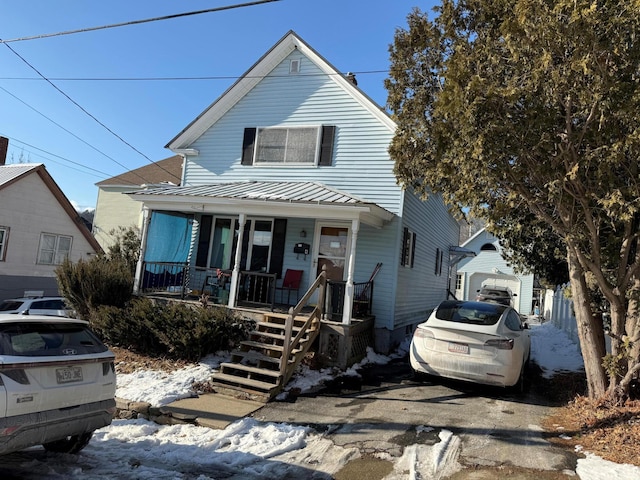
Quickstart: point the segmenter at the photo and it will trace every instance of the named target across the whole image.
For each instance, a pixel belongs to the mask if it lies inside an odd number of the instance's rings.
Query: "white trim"
[[[289,32],[236,82],[173,139],[165,146],[173,151],[187,148],[200,137],[259,83],[290,54],[296,50],[312,62],[331,79],[392,132],[396,130],[396,123],[377,105],[293,32]]]

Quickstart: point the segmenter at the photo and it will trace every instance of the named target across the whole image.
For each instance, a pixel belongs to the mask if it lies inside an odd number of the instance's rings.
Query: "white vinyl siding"
[[[289,75],[289,58],[287,58],[245,96],[195,142],[189,146],[199,151],[199,156],[190,158],[185,170],[185,184],[200,185],[213,183],[254,180],[277,181],[314,181],[351,194],[381,206],[394,213],[400,212],[401,190],[393,173],[393,163],[388,154],[388,147],[394,132],[334,82],[309,60],[301,61],[301,75]],[[335,124],[335,134],[331,166],[322,166],[298,164],[276,168],[264,165],[242,166],[241,162],[244,130],[248,127],[296,127]]]

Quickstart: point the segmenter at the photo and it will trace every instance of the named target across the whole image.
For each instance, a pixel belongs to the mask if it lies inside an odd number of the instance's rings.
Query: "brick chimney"
[[[8,145],[9,141],[8,138],[0,136],[0,166],[5,165],[6,161],[6,157],[8,149]]]

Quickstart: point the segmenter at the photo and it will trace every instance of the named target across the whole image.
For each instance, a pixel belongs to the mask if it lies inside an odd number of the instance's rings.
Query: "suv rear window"
[[[496,304],[473,302],[474,303],[462,302],[442,302],[436,312],[436,318],[447,321],[470,324],[483,325],[493,325],[497,323],[506,307],[501,305]]]
[[[23,302],[19,301],[3,301],[0,305],[0,311],[11,311],[19,309]]]
[[[30,309],[36,309],[57,310],[65,310],[65,305],[63,301],[55,299],[50,300],[34,301],[31,305]]]
[[[23,323],[19,324],[0,324],[0,354],[20,356],[61,356],[99,353],[107,351],[107,347],[84,325],[69,323]]]

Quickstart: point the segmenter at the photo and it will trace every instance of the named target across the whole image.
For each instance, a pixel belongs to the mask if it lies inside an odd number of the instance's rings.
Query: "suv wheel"
[[[87,446],[94,432],[89,432],[81,434],[70,436],[60,440],[43,444],[44,449],[51,452],[62,453],[75,454],[77,453]]]

